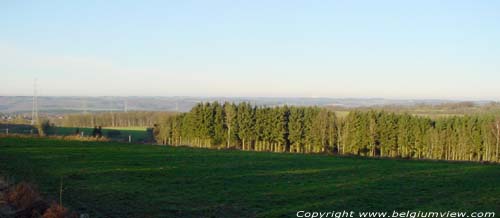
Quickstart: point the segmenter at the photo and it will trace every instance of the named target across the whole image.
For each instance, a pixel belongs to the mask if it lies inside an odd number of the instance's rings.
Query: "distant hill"
[[[218,101],[222,102],[227,101],[238,103],[243,101],[258,105],[276,106],[279,105],[324,106],[333,106],[350,108],[357,107],[364,107],[390,105],[410,106],[422,104],[435,105],[458,102],[449,100],[400,100],[376,98],[361,99],[359,98],[292,98],[240,97],[242,98],[234,97],[229,98],[217,97],[210,97],[206,98],[200,97],[116,97],[109,96],[99,97],[73,97],[43,96],[38,98],[38,105],[40,112],[49,113],[64,113],[87,112],[110,111],[138,110],[143,111],[178,111],[182,112],[190,110],[197,102]],[[32,108],[32,96],[0,96],[0,113],[21,113],[30,112]],[[487,102],[476,102],[475,103],[482,104]]]
[[[168,97],[62,97],[54,96],[44,97],[38,97],[38,105],[39,111],[47,113],[64,113],[87,112],[110,111],[138,110],[145,111],[183,111],[187,110],[200,101],[196,99]],[[17,112],[30,112],[32,109],[32,96],[0,96],[0,112],[6,113]]]

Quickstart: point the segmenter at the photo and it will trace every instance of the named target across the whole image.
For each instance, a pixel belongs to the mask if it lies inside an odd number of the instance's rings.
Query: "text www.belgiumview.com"
[[[389,212],[385,211],[342,211],[296,211],[296,217],[301,218],[343,218],[360,217],[385,218],[383,217],[392,218],[467,218],[492,218],[496,217],[494,212],[481,212],[447,211],[438,212],[436,211],[393,211]]]

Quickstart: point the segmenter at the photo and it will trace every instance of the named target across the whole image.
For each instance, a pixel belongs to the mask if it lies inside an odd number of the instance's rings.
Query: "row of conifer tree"
[[[377,111],[352,111],[344,116],[337,116],[334,112],[324,108],[310,107],[281,106],[277,107],[253,106],[248,103],[237,104],[212,102],[198,104],[189,112],[167,117],[156,126],[154,134],[159,143],[176,146],[181,145],[210,148],[221,148],[260,151],[310,153],[330,153],[334,154],[421,159],[463,160],[472,161],[499,161],[500,126],[500,120],[492,115],[462,116],[445,117],[433,119],[426,117]]]

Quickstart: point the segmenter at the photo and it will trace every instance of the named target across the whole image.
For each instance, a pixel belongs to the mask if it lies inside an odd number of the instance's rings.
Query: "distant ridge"
[[[201,102],[218,101],[222,102],[227,101],[236,103],[245,101],[257,105],[275,106],[280,105],[317,106],[337,106],[350,108],[355,107],[364,107],[380,105],[390,105],[411,106],[420,104],[439,105],[437,104],[460,102],[457,100],[421,100],[401,99],[401,100],[377,98],[291,98],[265,97],[195,97],[141,97],[137,96],[127,97],[115,97],[111,96],[95,97],[62,97],[54,96],[46,97],[40,96],[38,99],[38,105],[40,112],[49,113],[72,113],[85,112],[108,111],[123,111],[125,107],[124,103],[126,102],[126,108],[130,111],[138,110],[145,111],[177,111],[184,112],[189,110],[197,103]],[[32,111],[32,96],[0,96],[0,112],[5,113],[11,113],[16,112],[23,113]],[[490,101],[473,101],[478,104],[488,103]]]

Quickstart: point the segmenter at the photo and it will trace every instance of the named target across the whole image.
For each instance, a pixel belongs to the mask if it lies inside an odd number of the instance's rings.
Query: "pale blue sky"
[[[500,1],[489,0],[459,1],[418,0],[412,1],[305,1],[256,1],[205,1],[101,1],[0,1],[0,71],[2,80],[0,95],[31,95],[33,78],[38,78],[41,95],[81,95],[216,96],[353,97],[485,99],[500,100]]]

